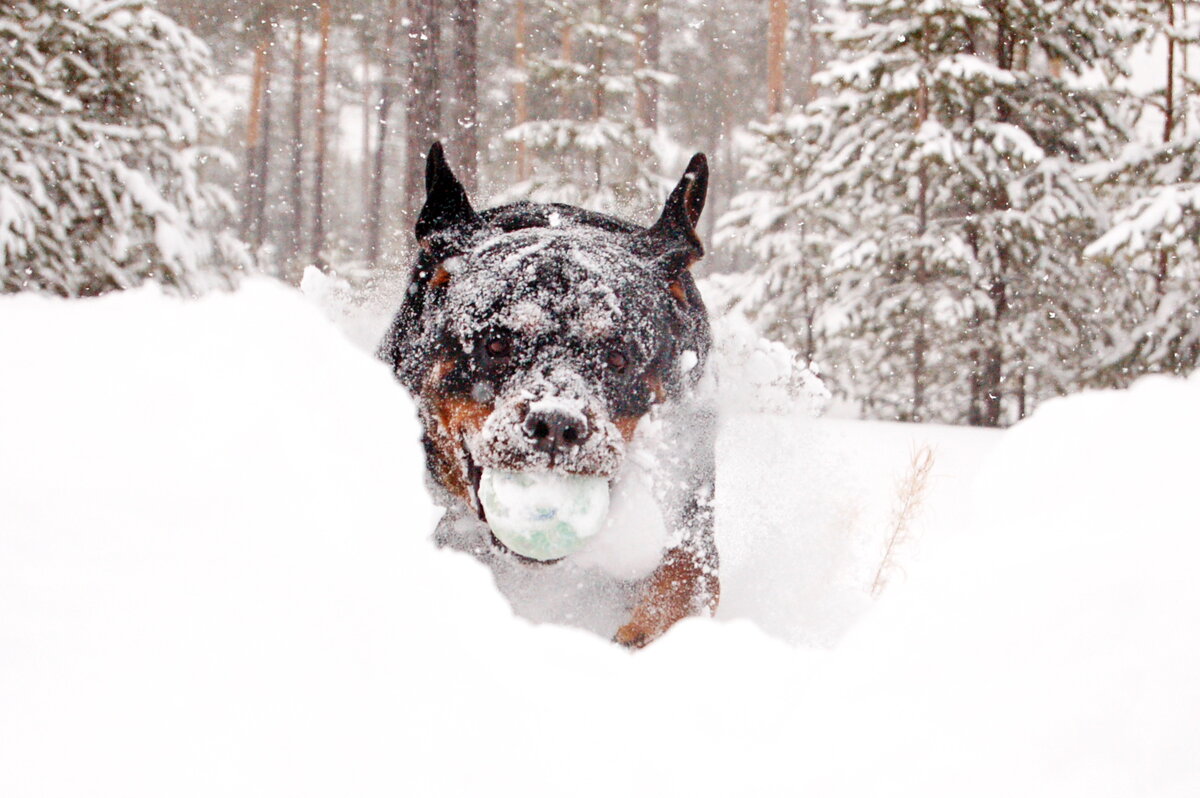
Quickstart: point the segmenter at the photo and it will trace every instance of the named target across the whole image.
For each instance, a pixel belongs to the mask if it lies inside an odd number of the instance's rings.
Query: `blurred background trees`
[[[220,159],[222,151],[201,146],[213,127],[208,107],[209,52],[201,41],[143,2],[108,3],[95,7],[58,0],[17,0],[0,6],[0,291],[39,290],[67,297],[89,296],[154,280],[189,293],[223,282],[249,262],[227,225],[234,207],[227,192],[201,177],[206,162]]]
[[[446,142],[449,159],[480,207],[520,198],[566,201],[648,222],[693,151],[708,153],[713,177],[701,232],[711,251],[702,263],[712,304],[742,312],[764,333],[786,343],[822,374],[845,408],[875,417],[992,425],[1012,423],[1050,396],[1090,386],[1123,385],[1145,372],[1188,373],[1200,358],[1200,127],[1194,103],[1200,14],[1191,0],[564,0],[125,0],[19,0],[0,9],[0,247],[4,291],[34,288],[72,295],[96,293],[156,277],[189,292],[251,266],[297,284],[310,266],[366,291],[380,281],[402,282],[412,253],[412,221],[423,196],[423,160],[432,140]]]

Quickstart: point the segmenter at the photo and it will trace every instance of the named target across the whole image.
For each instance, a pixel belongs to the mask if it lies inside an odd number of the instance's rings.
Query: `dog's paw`
[[[639,649],[644,647],[661,635],[663,630],[649,627],[634,621],[621,627],[616,633],[613,639],[616,643],[631,649]]]

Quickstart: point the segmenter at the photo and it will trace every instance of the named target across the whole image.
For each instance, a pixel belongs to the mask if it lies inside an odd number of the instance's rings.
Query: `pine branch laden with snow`
[[[785,116],[750,128],[742,147],[752,189],[737,197],[722,223],[722,242],[750,246],[766,286],[752,308],[762,329],[779,336],[778,319],[801,320],[788,334],[809,337],[835,390],[877,417],[997,424],[1012,420],[1038,400],[1076,385],[1084,353],[1096,336],[1088,326],[1101,302],[1081,246],[1103,231],[1105,211],[1091,185],[1077,181],[1078,166],[1112,156],[1131,133],[1113,91],[1094,79],[1097,69],[1112,78],[1123,72],[1121,45],[1134,33],[1120,18],[1128,3],[1095,1],[1046,3],[884,0],[852,0],[823,33],[837,57],[818,78],[823,96]]]
[[[518,122],[503,133],[504,141],[525,147],[533,158],[531,178],[512,184],[495,198],[499,203],[527,199],[542,202],[561,202],[633,218],[650,218],[674,183],[672,177],[665,177],[662,167],[673,176],[675,164],[667,162],[672,148],[662,133],[647,127],[637,115],[637,94],[673,84],[674,75],[639,64],[642,3],[619,0],[604,5],[578,0],[561,0],[541,9],[561,40],[552,48],[532,50],[523,79],[530,81],[533,91],[555,99],[541,106],[556,109],[557,115]]]
[[[40,290],[70,297],[93,295],[154,280],[185,293],[195,293],[245,267],[247,261],[235,239],[209,231],[233,210],[229,196],[200,176],[204,163],[224,157],[222,152],[201,145],[208,128],[204,87],[209,73],[209,52],[202,42],[142,1],[98,2],[94,0],[18,0],[0,6],[0,242],[0,291]]]
[[[1085,172],[1119,206],[1107,231],[1088,246],[1085,254],[1103,263],[1109,274],[1110,296],[1123,298],[1111,316],[1109,336],[1113,343],[1096,359],[1093,381],[1103,385],[1122,385],[1147,372],[1190,373],[1200,362],[1200,135],[1193,135],[1155,145],[1133,142],[1113,161],[1097,165]]]

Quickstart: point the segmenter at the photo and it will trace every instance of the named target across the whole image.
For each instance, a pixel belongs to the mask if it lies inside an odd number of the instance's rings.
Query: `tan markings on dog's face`
[[[430,433],[430,439],[436,452],[436,476],[440,484],[470,505],[472,501],[472,486],[464,465],[462,447],[465,438],[479,434],[493,409],[492,404],[480,402],[470,397],[449,396],[440,390],[441,381],[453,370],[456,362],[452,359],[445,359],[437,362],[425,380],[425,396],[430,397],[429,410],[437,421]]]
[[[655,403],[662,403],[666,401],[667,397],[666,390],[661,375],[654,373],[650,373],[646,379],[648,385],[655,399]]]
[[[627,443],[632,442],[637,426],[643,415],[627,415],[614,418],[613,422]],[[646,383],[654,397],[654,403],[659,404],[665,402],[667,398],[666,390],[661,375],[653,372],[645,376]]]
[[[429,287],[434,288],[442,286],[446,284],[450,281],[451,275],[448,269],[443,265],[439,265],[430,280]]]
[[[635,434],[637,425],[642,416],[624,416],[614,418],[613,423],[621,434],[624,440],[628,443],[632,441]]]
[[[672,296],[679,302],[684,305],[689,305],[685,287],[679,279],[672,279],[668,285],[668,289]]]

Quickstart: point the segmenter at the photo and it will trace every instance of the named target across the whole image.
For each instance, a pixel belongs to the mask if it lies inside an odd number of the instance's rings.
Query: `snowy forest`
[[[1200,512],[1195,501],[1200,409],[1200,0],[0,0],[0,798],[675,796],[1193,798],[1200,795]]]
[[[1200,359],[1200,125],[1196,105],[1200,11],[1188,0],[723,0],[336,0],[240,2],[213,0],[9,0],[0,9],[0,280],[3,291],[86,297],[155,281],[185,296],[232,286],[244,273],[267,273],[295,285],[314,267],[364,296],[405,281],[425,154],[436,139],[481,207],[520,198],[569,202],[647,223],[693,151],[708,153],[713,177],[703,224],[705,297],[712,312],[744,314],[761,333],[788,346],[821,377],[846,412],[869,418],[1006,427],[1052,397],[1091,387],[1123,387],[1147,373],[1187,374]]]

